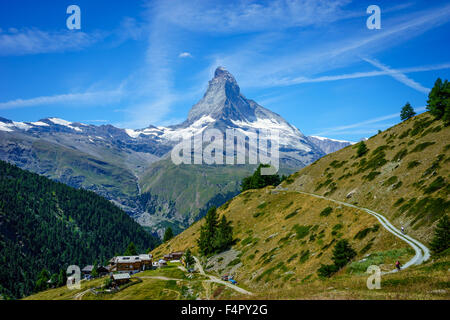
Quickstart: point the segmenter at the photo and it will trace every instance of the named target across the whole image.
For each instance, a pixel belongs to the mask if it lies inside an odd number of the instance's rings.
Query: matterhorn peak
[[[231,73],[230,73],[226,70],[227,69],[221,66],[218,66],[215,71],[214,76],[214,78],[223,77],[223,78],[228,77],[234,78]]]
[[[208,91],[211,87],[211,89],[223,89],[228,90],[230,94],[239,95],[240,93],[240,89],[233,75],[229,72],[224,68],[224,67],[220,66],[215,70],[213,79],[209,82],[209,86]]]

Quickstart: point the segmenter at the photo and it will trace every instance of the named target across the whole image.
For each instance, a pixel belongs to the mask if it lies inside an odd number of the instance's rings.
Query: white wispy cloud
[[[11,28],[6,32],[0,32],[0,56],[15,55],[21,55],[45,53],[72,51],[78,51],[90,46],[104,38],[105,35],[101,32],[95,32],[91,34],[77,31],[75,32],[67,30],[57,31],[43,31],[36,28],[26,28],[19,30]]]
[[[191,53],[187,52],[183,52],[179,54],[178,57],[181,58],[191,58],[193,57]]]
[[[450,63],[445,63],[443,64],[433,65],[427,66],[423,66],[404,68],[394,70],[389,68],[387,69],[383,69],[377,65],[373,64],[374,66],[379,67],[383,71],[378,71],[358,72],[346,74],[333,75],[314,77],[305,77],[287,78],[274,80],[271,84],[273,86],[284,86],[307,83],[312,83],[334,81],[353,79],[375,77],[388,75],[393,77],[393,74],[400,74],[406,77],[404,74],[409,73],[423,72],[437,70],[450,69]],[[420,86],[415,85],[414,89],[420,88],[419,91],[427,93],[428,91],[423,90],[430,90],[419,85]],[[366,57],[365,61],[369,62]],[[375,61],[374,59],[369,61]]]
[[[377,124],[379,125],[383,122],[397,118],[398,120],[401,113],[395,113],[370,119],[351,124],[338,126],[324,129],[317,133],[312,134],[317,136],[327,135],[334,134],[332,135],[341,134],[354,134],[358,133],[361,129],[366,130],[369,128],[375,128],[371,125]],[[426,107],[423,106],[415,109],[416,112],[422,112],[426,110]],[[384,125],[385,127],[393,124],[389,123]]]
[[[63,94],[48,96],[43,96],[27,99],[17,99],[4,102],[0,102],[0,110],[38,106],[60,104],[75,104],[80,105],[93,104],[102,105],[118,101],[123,94],[122,90],[115,90],[113,91],[87,92],[81,93],[75,93]]]
[[[420,92],[427,94],[431,89],[425,87],[420,84],[412,79],[408,77],[402,72],[398,70],[395,70],[389,67],[374,59],[364,58],[363,59],[363,60],[380,69],[387,74],[398,81]]]
[[[100,42],[107,41],[109,46],[117,46],[128,40],[132,40],[137,41],[142,39],[146,33],[147,26],[130,17],[124,17],[115,29],[111,30],[98,30],[88,33],[81,31],[68,30],[66,29],[47,31],[36,28],[23,28],[19,29],[13,28],[8,28],[8,31],[0,30],[0,56],[40,54],[47,53],[58,53],[70,51],[80,51]]]
[[[398,45],[409,39],[413,38],[450,21],[450,5],[434,7],[430,9],[410,12],[406,15],[397,16],[383,19],[383,29],[371,32],[352,23],[341,25],[331,24],[322,30],[326,33],[320,33],[318,30],[291,35],[281,32],[264,32],[256,35],[245,42],[241,43],[227,51],[217,53],[213,56],[212,65],[219,63],[234,71],[240,79],[241,86],[254,87],[268,87],[283,84],[289,80],[295,78],[300,82],[309,78],[316,78],[315,75],[350,66],[361,61],[361,56],[373,56],[377,53]],[[326,31],[330,29],[334,32],[328,37]],[[315,41],[316,37],[320,37],[321,41]],[[304,78],[298,77],[300,73]]]
[[[175,1],[164,1],[161,5],[161,16],[164,20],[187,30],[199,32],[224,33],[241,33],[279,29],[294,27],[328,24],[335,21],[356,15],[343,9],[352,0],[337,0],[333,1],[323,0],[275,0],[262,3],[242,0],[238,1],[189,1],[177,0]]]

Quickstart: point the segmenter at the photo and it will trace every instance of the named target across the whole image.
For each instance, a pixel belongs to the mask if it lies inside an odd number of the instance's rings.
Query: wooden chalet
[[[140,254],[142,255],[130,256],[119,256],[115,257],[110,260],[110,264],[108,268],[109,272],[130,273],[135,273],[141,271],[148,270],[152,268],[152,254]]]
[[[169,254],[165,255],[164,255],[163,259],[167,261],[176,260],[180,260],[184,253],[183,251],[179,251],[177,252],[173,252]]]

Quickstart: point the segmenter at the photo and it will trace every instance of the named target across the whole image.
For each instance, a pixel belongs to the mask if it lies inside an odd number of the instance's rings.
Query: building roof
[[[119,263],[131,263],[143,261],[147,261],[152,260],[152,255],[150,254],[139,254],[141,255],[129,256],[118,256],[111,259],[110,262]]]
[[[140,254],[139,256],[141,260],[145,261],[146,260],[152,260],[152,255],[150,254]]]
[[[93,268],[93,265],[88,265],[86,266],[80,271],[85,272],[92,272]]]
[[[129,279],[131,278],[129,273],[121,273],[119,274],[113,274],[113,276],[112,276],[114,280],[124,280]]]
[[[129,263],[140,262],[141,260],[139,256],[119,256],[117,257],[116,258],[116,263]]]

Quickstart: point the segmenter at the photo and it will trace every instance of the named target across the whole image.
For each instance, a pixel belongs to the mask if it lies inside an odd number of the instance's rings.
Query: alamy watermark
[[[369,290],[377,289],[381,289],[381,270],[379,266],[375,265],[370,265],[366,271],[366,273],[371,274],[368,278],[366,283]]]
[[[279,147],[280,143],[279,131],[266,129],[255,130],[253,129],[246,131],[239,129],[229,128],[223,132],[217,129],[205,129],[203,132],[195,134],[191,133],[184,133],[179,143],[171,150],[171,160],[175,165],[184,164],[232,165],[255,164],[261,163],[271,165],[261,169],[261,175],[272,175],[277,173],[279,169]]]
[[[379,6],[375,5],[371,5],[367,8],[366,13],[372,15],[367,19],[366,24],[367,28],[371,30],[376,29],[381,29],[381,10]]]
[[[71,265],[66,269],[66,274],[71,276],[67,277],[66,285],[69,290],[79,290],[81,287],[80,280],[81,282],[81,271],[79,266],[75,265]]]
[[[66,25],[69,30],[80,30],[81,28],[81,10],[79,6],[77,5],[71,5],[67,7],[66,13],[71,15],[67,18],[66,23]]]

